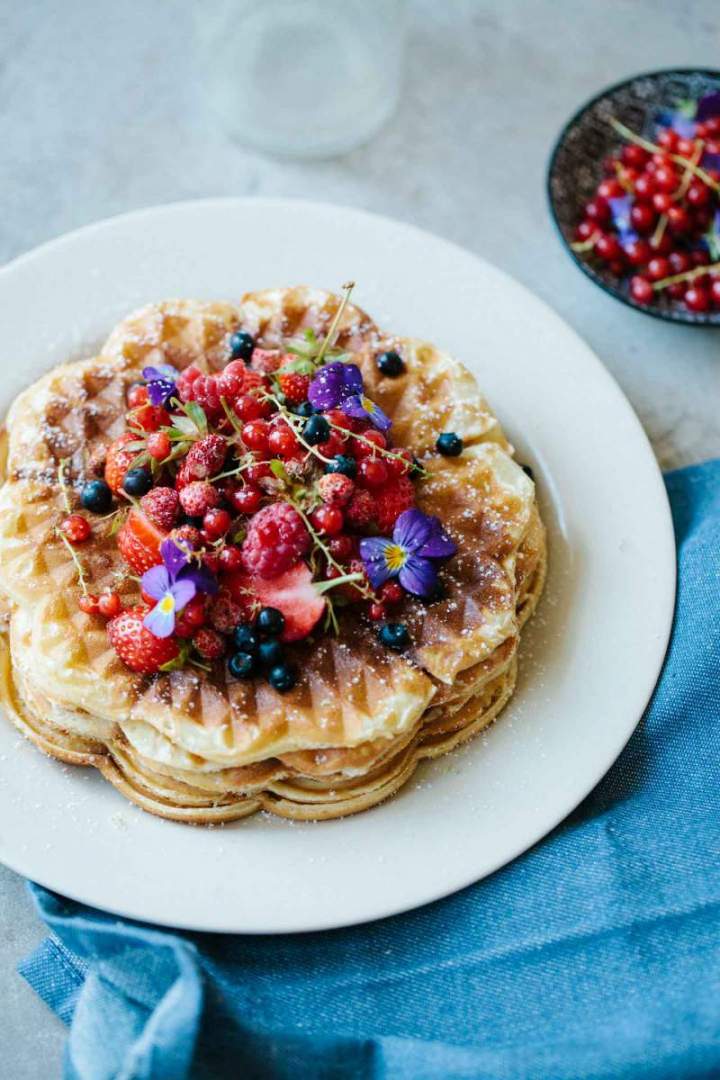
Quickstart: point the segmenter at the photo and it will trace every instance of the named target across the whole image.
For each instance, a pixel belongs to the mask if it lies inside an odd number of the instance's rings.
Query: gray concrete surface
[[[257,194],[306,197],[364,207],[413,222],[463,244],[506,269],[549,301],[591,344],[618,379],[642,419],[664,468],[681,465],[720,453],[720,333],[665,325],[623,307],[602,294],[577,272],[555,238],[545,207],[544,171],[551,142],[570,112],[599,88],[626,75],[665,66],[716,66],[720,48],[720,14],[716,0],[479,0],[411,0],[407,79],[399,112],[372,143],[340,159],[309,163],[272,160],[233,143],[208,109],[193,48],[192,0],[66,0],[0,0],[0,263],[56,235],[99,218],[146,205],[202,196]],[[35,1080],[59,1076],[63,1029],[14,972],[16,963],[39,940],[42,932],[19,878],[0,867],[0,1076],[15,1080]]]

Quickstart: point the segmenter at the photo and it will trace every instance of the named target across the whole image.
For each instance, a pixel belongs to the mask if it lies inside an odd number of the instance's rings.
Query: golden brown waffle
[[[447,598],[429,607],[407,599],[397,614],[409,627],[414,646],[407,655],[390,654],[378,644],[374,630],[350,608],[340,616],[340,635],[299,643],[297,651],[302,678],[293,692],[281,696],[266,683],[233,681],[221,663],[210,673],[190,669],[149,677],[133,676],[110,649],[103,621],[79,611],[76,570],[55,528],[67,511],[58,481],[58,462],[69,460],[68,474],[76,490],[90,476],[106,445],[124,429],[125,392],[146,364],[171,363],[180,368],[200,360],[216,371],[227,361],[227,336],[241,324],[266,348],[310,326],[321,336],[337,311],[338,298],[324,291],[301,288],[250,293],[239,305],[178,300],[148,307],[121,322],[97,357],[55,369],[19,397],[9,411],[7,479],[0,491],[0,589],[10,605],[9,661],[5,656],[4,704],[17,724],[44,750],[67,761],[95,765],[130,798],[154,813],[187,821],[230,820],[261,808],[295,818],[337,817],[374,805],[404,784],[422,758],[443,753],[493,720],[513,692],[520,627],[537,604],[545,576],[545,538],[531,481],[512,459],[512,449],[469,373],[459,363],[426,343],[384,336],[365,313],[349,305],[340,324],[339,347],[353,351],[371,395],[393,419],[393,438],[420,456],[428,474],[418,485],[418,505],[441,518],[458,543],[459,553],[446,567]],[[81,552],[92,592],[111,586],[129,603],[137,598],[137,586],[126,573],[109,528]],[[408,366],[402,380],[382,378],[375,363],[377,352],[399,346]],[[455,430],[467,446],[460,459],[444,458],[433,451],[438,430]]]

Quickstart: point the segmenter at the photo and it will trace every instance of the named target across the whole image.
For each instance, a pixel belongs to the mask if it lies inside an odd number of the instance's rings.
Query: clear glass
[[[198,33],[202,49],[203,75],[215,106],[232,135],[267,152],[300,157],[326,157],[345,152],[369,139],[389,119],[398,102],[402,78],[405,22],[405,0],[211,0],[197,5]]]

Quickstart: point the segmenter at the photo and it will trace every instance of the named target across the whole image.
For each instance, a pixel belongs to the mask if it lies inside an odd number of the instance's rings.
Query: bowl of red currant
[[[658,318],[695,325],[720,326],[720,70],[665,70],[636,76],[602,91],[578,111],[563,129],[553,150],[548,169],[548,194],[552,215],[561,238],[578,267],[599,286],[621,301]]]

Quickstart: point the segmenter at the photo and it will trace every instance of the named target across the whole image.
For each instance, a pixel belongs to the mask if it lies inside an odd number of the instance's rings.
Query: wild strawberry
[[[376,512],[376,500],[367,490],[356,490],[346,507],[345,513],[348,524],[357,529],[365,528],[375,520]]]
[[[72,514],[63,520],[60,527],[62,532],[70,543],[74,545],[86,542],[90,537],[92,533],[92,529],[89,521],[81,515],[77,514]]]
[[[225,641],[219,633],[209,628],[202,628],[197,630],[193,637],[193,645],[202,658],[209,660],[217,659],[223,655],[225,651],[226,645]]]
[[[244,566],[247,572],[265,578],[273,578],[290,569],[308,550],[311,542],[309,533],[297,510],[287,502],[279,502],[259,510],[250,520],[247,534],[241,549]]]
[[[295,372],[283,373],[281,372],[278,378],[280,389],[284,395],[287,402],[292,405],[300,404],[306,400],[310,383],[310,375]]]
[[[412,481],[406,476],[402,476],[378,491],[374,492],[374,502],[378,527],[381,533],[387,534],[391,532],[397,519],[401,513],[413,506],[415,501],[415,491]]]
[[[173,537],[177,543],[192,550],[197,549],[201,544],[201,535],[198,529],[190,525],[183,525],[173,532]]]
[[[105,480],[113,492],[117,494],[122,490],[125,475],[138,454],[139,450],[128,450],[126,445],[138,441],[138,435],[130,432],[126,432],[114,441],[108,449],[105,464]]]
[[[181,489],[179,497],[182,508],[190,517],[202,516],[209,510],[217,506],[220,501],[219,492],[207,481],[193,481]]]
[[[125,611],[111,620],[107,626],[108,637],[118,656],[130,670],[142,674],[154,674],[165,664],[175,659],[178,655],[179,651],[176,641],[171,637],[163,639],[155,637],[143,624],[143,619],[148,610],[143,607],[137,607]]]
[[[326,604],[323,597],[318,595],[313,585],[313,574],[305,562],[298,562],[292,569],[270,580],[256,576],[238,574],[228,578],[228,586],[233,596],[251,608],[260,606],[277,608],[283,615],[286,623],[280,637],[283,642],[297,641],[309,635],[324,613]]]
[[[255,371],[265,374],[270,374],[278,370],[281,360],[281,355],[278,350],[268,350],[256,347],[253,351],[250,363],[251,368]]]
[[[212,601],[209,610],[208,616],[210,624],[217,630],[223,633],[230,633],[243,619],[244,614],[243,607],[233,599],[229,592],[223,589],[218,594]]]
[[[187,473],[193,480],[205,480],[221,471],[225,460],[228,446],[226,441],[220,435],[212,434],[206,436],[194,444],[190,449],[183,463]]]
[[[153,459],[158,461],[162,461],[171,453],[171,443],[167,434],[163,431],[156,431],[149,435],[147,441],[147,448],[148,452]]]
[[[142,497],[140,504],[143,511],[148,519],[162,530],[169,531],[173,526],[179,513],[179,500],[178,493],[170,487],[160,486],[152,489]]]
[[[355,489],[352,479],[342,473],[329,473],[322,476],[317,484],[318,492],[325,503],[342,506],[348,503]]]
[[[142,511],[133,508],[117,537],[117,545],[121,555],[131,568],[138,574],[143,574],[153,566],[161,563],[160,545],[166,537],[166,533],[158,528]]]

